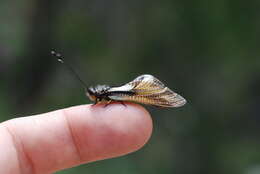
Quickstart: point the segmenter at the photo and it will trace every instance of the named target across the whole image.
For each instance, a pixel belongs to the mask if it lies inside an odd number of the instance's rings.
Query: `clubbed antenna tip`
[[[53,50],[52,49],[51,54],[56,57],[59,62],[64,63],[64,62],[60,53],[58,53]]]
[[[52,55],[55,55],[56,53],[53,49],[51,52]]]

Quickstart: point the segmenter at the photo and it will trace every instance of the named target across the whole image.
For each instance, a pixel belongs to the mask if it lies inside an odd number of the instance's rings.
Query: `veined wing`
[[[108,92],[112,94],[108,97],[114,100],[125,101],[129,101],[158,106],[167,107],[178,107],[183,106],[186,102],[186,101],[183,97],[176,93],[171,90],[167,87],[160,81],[156,78],[151,75],[141,75],[132,81],[120,87],[115,87],[110,89]]]

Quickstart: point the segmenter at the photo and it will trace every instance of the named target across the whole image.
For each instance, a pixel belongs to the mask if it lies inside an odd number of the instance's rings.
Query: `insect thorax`
[[[94,87],[89,87],[86,92],[87,96],[93,101],[95,101],[98,99],[96,98],[101,99],[105,99],[107,94],[108,89],[109,89],[111,88],[107,85],[98,85]]]

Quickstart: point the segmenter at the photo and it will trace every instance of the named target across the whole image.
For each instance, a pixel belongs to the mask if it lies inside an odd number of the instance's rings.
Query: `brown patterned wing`
[[[120,87],[113,88],[112,87],[110,91],[114,91],[116,95],[111,95],[110,98],[114,100],[125,101],[130,101],[135,102],[152,105],[166,107],[178,107],[183,106],[186,102],[186,100],[182,97],[168,88],[160,81],[156,78],[151,75],[141,75],[132,81]],[[129,91],[129,93],[126,92]]]

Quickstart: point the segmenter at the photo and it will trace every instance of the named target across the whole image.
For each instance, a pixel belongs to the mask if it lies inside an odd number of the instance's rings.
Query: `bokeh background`
[[[147,106],[153,117],[154,123],[154,133],[148,144],[139,151],[123,157],[101,161],[58,172],[58,174],[79,174],[83,173],[102,174],[106,173],[139,174],[260,174],[260,51],[259,47],[260,23],[260,0],[211,0],[184,1],[176,0],[149,1],[131,0],[126,1],[118,0],[78,0],[74,1],[28,0],[20,1],[0,0],[0,121],[22,116],[46,112],[79,104],[90,103],[80,85],[73,76],[50,55],[50,50],[54,48],[65,56],[67,62],[72,65],[87,83],[91,85],[99,84],[118,85],[128,82],[140,74],[149,73],[157,77],[188,100],[188,104],[181,108],[175,109],[159,109]]]

